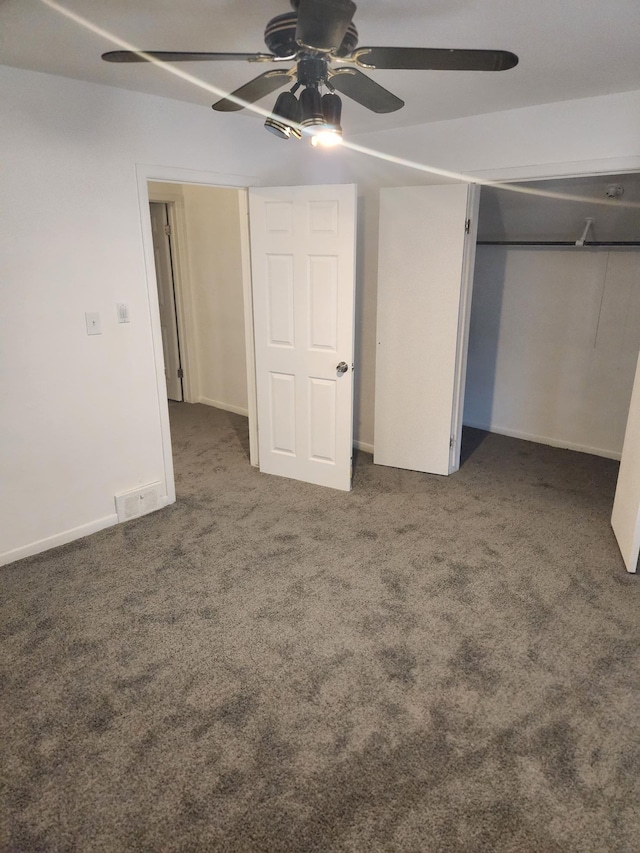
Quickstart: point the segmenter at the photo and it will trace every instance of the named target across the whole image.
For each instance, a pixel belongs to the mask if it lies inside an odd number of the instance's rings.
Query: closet
[[[628,571],[636,571],[640,546],[640,374],[637,367],[640,344],[640,175],[633,173],[530,183],[506,188],[482,187],[478,215],[474,211],[474,186],[462,184],[381,189],[380,204],[374,462],[428,473],[453,474],[460,463],[461,424],[526,439],[622,460],[612,522]]]
[[[485,186],[481,195],[468,349],[464,418],[466,425],[534,441],[620,459],[640,343],[640,220],[638,209],[628,204],[640,200],[640,176],[627,174],[524,184],[525,194]]]

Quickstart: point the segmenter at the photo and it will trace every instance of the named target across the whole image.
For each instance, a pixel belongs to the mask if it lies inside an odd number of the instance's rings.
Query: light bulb
[[[314,133],[311,137],[311,144],[315,147],[321,146],[322,147],[336,147],[342,143],[342,136],[334,130],[322,130]]]

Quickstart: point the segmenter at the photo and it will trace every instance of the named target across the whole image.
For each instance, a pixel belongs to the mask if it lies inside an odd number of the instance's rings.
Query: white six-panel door
[[[374,451],[374,463],[445,475],[459,468],[462,410],[479,195],[474,185],[454,184],[381,189],[380,204]]]
[[[354,329],[356,185],[325,185],[306,187],[254,188],[249,190],[253,302],[260,471],[344,490],[351,489]]]

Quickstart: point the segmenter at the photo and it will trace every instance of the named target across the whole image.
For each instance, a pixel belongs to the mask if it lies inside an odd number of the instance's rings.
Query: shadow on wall
[[[492,422],[500,328],[506,276],[506,252],[495,253],[488,247],[477,246],[476,253],[468,347],[463,424],[467,423],[468,416],[473,424],[488,425]],[[506,233],[501,210],[495,195],[481,192],[479,215],[479,229],[486,223],[490,223],[491,239],[505,239]],[[490,314],[481,310],[482,303],[491,305],[493,309]],[[461,464],[466,460],[461,455]],[[483,239],[479,232],[478,239]]]
[[[465,464],[468,460],[478,449],[489,434],[487,431],[477,429],[470,427],[463,427],[461,448],[460,461],[461,466]]]
[[[365,214],[365,200],[362,196],[358,196],[357,201],[356,230],[356,257],[355,314],[354,363],[356,367],[363,365],[362,334],[364,276]],[[353,413],[354,439],[358,438],[360,433],[360,423],[361,411],[360,398],[362,369],[356,369],[353,379],[354,383],[353,394]],[[354,466],[356,456],[354,451]]]

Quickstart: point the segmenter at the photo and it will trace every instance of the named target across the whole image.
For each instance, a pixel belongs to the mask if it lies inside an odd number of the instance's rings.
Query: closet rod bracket
[[[594,219],[589,217],[585,219],[585,225],[583,233],[580,239],[576,241],[576,246],[581,247],[585,245],[585,241],[590,230],[593,224]]]

